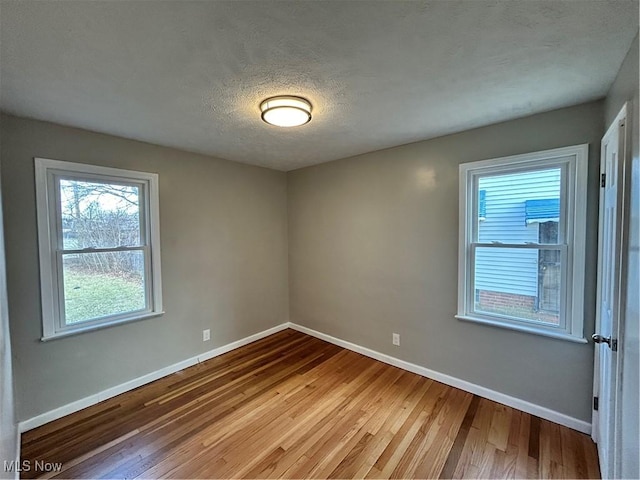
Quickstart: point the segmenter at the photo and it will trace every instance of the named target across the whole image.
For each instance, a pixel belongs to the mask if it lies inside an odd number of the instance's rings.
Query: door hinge
[[[618,350],[618,343],[617,339],[611,339],[610,347],[613,352],[617,352]]]
[[[599,405],[599,398],[594,396],[593,399],[593,410],[596,410],[597,412]]]
[[[606,175],[607,174],[603,173],[601,175],[601,186],[603,189],[606,185]]]

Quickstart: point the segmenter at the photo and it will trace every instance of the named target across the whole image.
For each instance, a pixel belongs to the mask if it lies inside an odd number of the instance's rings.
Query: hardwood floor
[[[287,330],[22,434],[22,459],[31,461],[32,470],[22,472],[23,477],[98,478],[363,478],[600,478],[595,447],[588,436],[505,406],[379,362],[292,330]],[[35,461],[62,462],[62,470],[51,472],[35,471]]]

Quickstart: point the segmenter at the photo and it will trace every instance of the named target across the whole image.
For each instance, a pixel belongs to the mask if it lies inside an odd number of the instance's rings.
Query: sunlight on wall
[[[431,189],[435,188],[436,184],[436,178],[435,169],[428,167],[424,167],[419,169],[416,173],[416,177],[417,179],[418,185],[427,189]]]

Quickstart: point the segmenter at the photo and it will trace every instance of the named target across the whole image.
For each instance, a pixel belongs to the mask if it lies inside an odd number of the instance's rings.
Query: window
[[[584,258],[586,218],[586,190],[588,145],[580,145],[541,152],[469,163],[460,165],[460,212],[458,318],[553,337],[583,342]]]
[[[158,193],[158,175],[153,174],[36,158],[35,163],[43,325],[43,340],[49,339],[139,319],[160,315],[162,311],[160,260]]]

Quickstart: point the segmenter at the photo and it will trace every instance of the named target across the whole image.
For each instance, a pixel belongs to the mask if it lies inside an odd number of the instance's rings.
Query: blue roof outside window
[[[551,199],[538,199],[525,201],[525,219],[527,224],[536,222],[541,223],[549,221],[559,221],[560,211],[560,198],[553,198]]]

